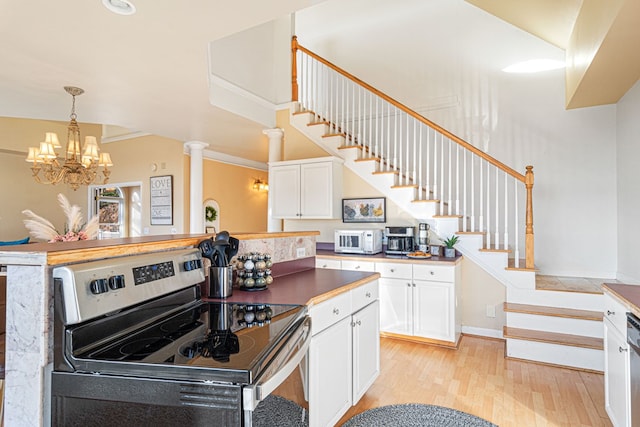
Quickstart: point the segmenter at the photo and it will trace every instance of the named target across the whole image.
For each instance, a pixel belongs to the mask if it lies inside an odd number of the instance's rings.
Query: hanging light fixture
[[[64,90],[72,96],[72,108],[68,127],[67,144],[64,163],[60,164],[55,149],[62,148],[55,132],[46,132],[44,141],[40,143],[39,147],[30,147],[26,161],[32,163],[31,169],[35,180],[39,183],[56,184],[63,182],[75,190],[81,185],[88,185],[94,182],[99,173],[99,168],[103,167],[102,174],[104,179],[102,183],[107,184],[111,171],[107,168],[113,165],[109,153],[100,152],[96,138],[92,136],[86,136],[84,146],[81,146],[80,130],[76,121],[75,104],[75,97],[85,92],[79,87],[65,86]],[[44,179],[44,182],[40,176],[41,171]]]

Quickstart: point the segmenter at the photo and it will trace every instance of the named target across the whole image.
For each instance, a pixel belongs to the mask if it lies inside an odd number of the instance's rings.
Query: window
[[[111,188],[97,188],[95,191],[96,209],[99,216],[99,239],[125,237],[125,221],[124,214],[125,198],[120,188],[115,187]]]

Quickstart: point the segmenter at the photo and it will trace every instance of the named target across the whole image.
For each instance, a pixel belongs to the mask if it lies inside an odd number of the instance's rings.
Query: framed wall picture
[[[342,199],[342,215],[344,223],[382,223],[386,222],[386,198],[382,197],[377,198]]]
[[[172,208],[173,204],[172,175],[168,175],[164,176],[150,177],[150,221],[151,225],[173,225],[173,212]]]

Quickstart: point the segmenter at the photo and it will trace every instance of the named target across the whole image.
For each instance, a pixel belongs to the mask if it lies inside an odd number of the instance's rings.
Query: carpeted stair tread
[[[540,342],[554,344],[602,350],[604,350],[603,339],[583,336],[525,329],[503,326],[503,332],[504,338],[517,339],[519,340]]]
[[[523,313],[528,314],[577,319],[584,320],[601,321],[603,318],[603,313],[596,311],[573,309],[569,308],[553,307],[505,302],[503,306],[505,312]]]

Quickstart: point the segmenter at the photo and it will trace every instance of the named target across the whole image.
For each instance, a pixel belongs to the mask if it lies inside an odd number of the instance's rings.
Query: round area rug
[[[481,418],[453,409],[433,405],[419,404],[400,404],[380,407],[368,410],[353,417],[341,426],[344,427],[437,427],[445,426],[452,427],[497,427],[496,425]]]
[[[253,427],[308,427],[308,412],[296,403],[282,397],[275,395],[270,395],[258,404],[252,415]]]

